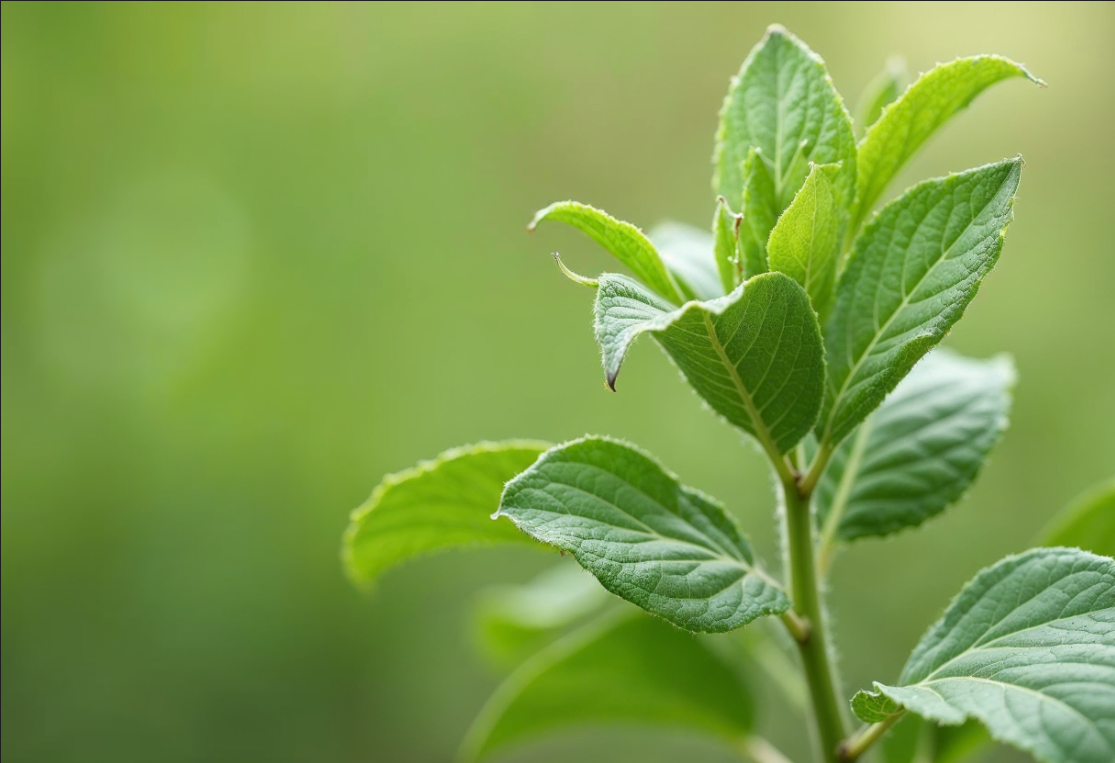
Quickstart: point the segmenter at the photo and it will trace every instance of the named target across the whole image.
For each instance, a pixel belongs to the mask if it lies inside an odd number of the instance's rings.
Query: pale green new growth
[[[819,431],[823,443],[838,444],[875,409],[922,355],[939,342],[960,316],[977,291],[981,281],[998,259],[1006,228],[1012,217],[1012,205],[1022,166],[1021,159],[1012,159],[917,185],[882,210],[860,236],[838,284],[835,305],[825,328],[828,372],[825,407]]]
[[[909,74],[905,60],[900,57],[893,57],[887,60],[885,68],[869,83],[857,102],[855,123],[858,132],[862,134],[876,122],[885,108],[898,98],[908,83]]]
[[[936,67],[923,75],[895,102],[888,107],[869,129],[858,149],[858,174],[855,212],[851,231],[853,235],[870,213],[874,205],[900,168],[935,131],[989,86],[1005,79],[1020,76],[1041,85],[1045,84],[1020,65],[1000,56],[985,55],[959,59]]]
[[[971,717],[981,720],[996,739],[1026,750],[1045,763],[1108,763],[1115,758],[1115,561],[1072,548],[1037,549],[1006,559],[980,573],[962,592],[916,647],[895,687],[875,683],[876,693],[862,692],[852,701],[856,713],[863,721],[880,722],[904,709],[940,723],[959,724]]]
[[[770,236],[767,248],[770,269],[788,274],[802,285],[809,297],[813,307],[822,320],[826,317],[832,300],[840,254],[841,238],[846,216],[835,194],[834,183],[840,169],[837,165],[814,165],[794,200],[778,220]]]
[[[541,221],[554,220],[566,223],[582,231],[606,249],[639,278],[661,296],[678,304],[684,301],[660,256],[651,242],[638,228],[629,223],[617,220],[606,213],[584,204],[571,201],[555,203],[537,212],[527,229],[532,231]]]
[[[752,278],[725,297],[707,302],[692,302],[676,310],[629,277],[605,274],[600,278],[596,309],[596,337],[602,349],[607,383],[613,388],[627,349],[641,333],[650,333],[663,346],[694,388],[714,410],[736,426],[755,436],[769,452],[786,453],[809,431],[817,417],[823,392],[824,366],[819,327],[805,291],[785,274],[771,273]]]
[[[770,168],[759,147],[750,147],[742,167],[743,184],[742,199],[742,215],[739,226],[738,244],[743,280],[769,271],[767,252],[767,241],[781,211],[776,201],[776,191]]]
[[[609,591],[689,631],[718,632],[734,629],[760,616],[784,612],[791,606],[783,591],[756,567],[749,543],[723,508],[708,497],[683,485],[652,458],[627,444],[604,438],[583,438],[548,450],[532,467],[508,483],[495,517],[509,517],[526,535],[572,553]]]
[[[1115,477],[1090,490],[1071,504],[1043,534],[1042,545],[1077,547],[1106,556],[1115,556]]]
[[[728,207],[726,200],[722,199],[718,201],[713,223],[714,243],[714,253],[717,269],[721,279],[723,295],[729,293],[739,284],[742,267],[736,228],[740,221]]]
[[[354,511],[344,537],[343,556],[349,576],[355,583],[368,584],[388,569],[413,557],[453,548],[523,542],[523,536],[507,526],[487,520],[506,482],[534,462],[549,445],[531,441],[508,441],[500,443],[481,443],[452,449],[412,469],[386,476],[367,501]]]
[[[726,292],[723,288],[715,257],[713,236],[707,231],[691,226],[674,222],[667,222],[657,225],[648,232],[648,237],[657,249],[663,261],[675,280],[686,300],[705,300],[723,296]]]

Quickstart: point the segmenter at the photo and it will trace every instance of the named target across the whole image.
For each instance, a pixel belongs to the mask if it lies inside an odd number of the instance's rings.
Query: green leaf
[[[956,60],[939,66],[920,76],[916,82],[874,122],[859,146],[856,206],[852,230],[853,235],[900,168],[934,132],[989,86],[1005,79],[1021,76],[1040,85],[1045,85],[1022,66],[1000,56],[983,55]]]
[[[860,131],[865,131],[877,121],[884,109],[898,98],[908,83],[909,74],[905,60],[899,57],[893,57],[887,60],[885,67],[868,85],[857,103],[856,116],[856,125]]]
[[[705,302],[692,302],[676,309],[632,279],[612,274],[601,275],[596,305],[596,337],[602,349],[607,383],[613,388],[628,347],[641,333],[650,333],[668,353],[697,392],[716,411],[734,425],[755,436],[769,452],[787,453],[811,428],[817,417],[823,395],[824,360],[817,320],[804,290],[791,278],[778,272],[754,277],[723,298]]]
[[[763,39],[752,51],[731,83],[721,113],[716,142],[714,188],[734,206],[740,203],[744,189],[743,164],[752,148],[758,148],[769,169],[774,188],[775,217],[788,206],[804,181],[811,164],[841,164],[841,169],[834,181],[835,192],[845,206],[849,206],[854,192],[856,152],[851,120],[820,58],[799,39],[780,26],[776,25],[769,28]],[[765,242],[770,229],[758,236]]]
[[[676,222],[664,222],[651,229],[648,235],[686,300],[714,299],[727,293],[722,286],[716,258],[713,235],[702,229]]]
[[[596,613],[608,602],[614,600],[593,577],[571,561],[565,561],[545,570],[527,583],[517,585],[503,584],[489,587],[481,592],[477,602],[475,617],[477,632],[482,646],[489,657],[501,664],[515,665],[536,651],[562,631]]]
[[[722,294],[730,293],[739,283],[741,269],[737,227],[739,220],[722,197],[718,202],[713,222],[715,259],[723,290]]]
[[[942,726],[915,718],[910,718],[897,725],[882,739],[883,760],[888,763],[959,763],[988,746],[991,740],[983,726],[977,721],[970,720],[959,726]]]
[[[938,348],[921,361],[864,424],[836,450],[816,490],[814,500],[818,521],[825,525],[825,536],[848,541],[864,537],[883,536],[918,524],[939,513],[962,496],[975,479],[985,459],[1006,426],[1015,374],[1013,364],[1007,356],[975,361]]]
[[[756,567],[749,543],[723,508],[709,497],[682,484],[651,457],[629,445],[606,438],[584,438],[555,447],[507,485],[496,518],[506,516],[531,537],[569,552],[612,593],[689,631],[721,632],[740,627],[760,616],[785,612],[790,604],[783,591]]]
[[[553,203],[536,214],[527,229],[533,231],[540,222],[547,220],[560,221],[579,229],[605,248],[647,285],[661,296],[678,304],[684,301],[659,254],[649,239],[634,225],[616,219],[604,212],[587,205],[572,201]]]
[[[1115,556],[1115,477],[1077,499],[1054,522],[1043,534],[1043,545],[1077,547],[1106,556]]]
[[[1001,253],[1004,232],[1012,217],[1012,207],[1022,165],[1017,158],[918,184],[884,208],[862,232],[839,280],[833,312],[824,329],[829,370],[821,442],[836,445],[861,423],[929,349],[936,345],[958,320]]]
[[[352,512],[350,524],[345,533],[342,553],[349,576],[357,584],[368,584],[389,568],[416,556],[454,548],[524,542],[529,540],[509,526],[489,521],[490,514],[497,507],[504,484],[535,461],[549,444],[533,441],[488,442],[452,449],[411,469],[386,476],[365,503]]]
[[[794,200],[778,220],[772,232],[767,246],[770,268],[791,276],[805,289],[816,312],[824,319],[832,300],[839,258],[845,214],[835,194],[833,184],[840,170],[837,165],[814,165]]]
[[[995,739],[1021,748],[1045,763],[1109,763],[1115,759],[1115,561],[1075,549],[1045,548],[1010,557],[985,570],[968,584],[917,646],[901,674],[899,687],[875,683],[876,691],[858,693],[852,707],[861,719],[873,723],[904,709],[938,723],[957,725],[972,717],[982,722]]]
[[[751,148],[743,165],[742,219],[739,229],[738,249],[741,263],[743,280],[769,271],[767,248],[768,239],[781,211],[772,174],[759,148]]]
[[[528,660],[505,680],[482,710],[462,744],[460,759],[469,762],[518,744],[587,725],[621,724],[695,731],[736,741],[751,729],[752,707],[747,691],[732,670],[705,647],[702,641],[637,612],[626,610],[605,616],[565,636]]]

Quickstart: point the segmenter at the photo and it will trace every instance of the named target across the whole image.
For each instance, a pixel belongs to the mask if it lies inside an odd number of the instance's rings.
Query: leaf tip
[[[567,267],[561,260],[560,253],[555,251],[552,255],[561,272],[570,280],[581,285],[595,288],[599,286],[599,281],[595,279],[587,278],[576,273]]]
[[[608,372],[605,379],[607,388],[612,392],[616,392],[616,381],[618,377],[618,369],[617,371]]]

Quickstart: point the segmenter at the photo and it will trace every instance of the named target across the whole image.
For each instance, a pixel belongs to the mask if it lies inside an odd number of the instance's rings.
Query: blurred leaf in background
[[[759,557],[777,559],[770,506],[743,499],[768,480],[760,457],[696,404],[660,353],[633,352],[625,388],[606,393],[590,331],[592,296],[559,278],[548,253],[557,247],[576,271],[599,272],[608,256],[573,230],[524,235],[531,213],[555,198],[575,197],[647,227],[665,218],[707,228],[709,149],[726,83],[761,32],[776,20],[811,42],[849,97],[866,86],[893,53],[905,57],[912,75],[950,58],[992,51],[1024,63],[1050,84],[1041,92],[1008,82],[981,96],[981,108],[962,114],[897,175],[893,187],[1024,152],[1028,168],[1011,243],[950,346],[974,358],[1010,351],[1020,371],[1011,427],[967,499],[916,533],[863,542],[840,558],[833,602],[848,693],[876,677],[896,678],[908,652],[973,570],[1026,547],[1062,505],[1112,470],[1115,354],[1090,340],[1112,324],[1109,289],[1115,278],[1107,223],[1115,156],[1104,150],[1115,113],[1115,6],[1109,3],[1001,4],[868,3],[628,4],[78,4],[2,4],[0,98],[2,201],[2,757],[12,761],[419,761],[448,759],[499,679],[471,646],[468,608],[483,583],[527,581],[553,558],[525,548],[443,555],[384,576],[373,606],[349,587],[337,562],[337,535],[378,478],[462,442],[530,436],[557,442],[597,432],[638,441],[748,522]],[[531,749],[528,760],[606,759],[611,749],[655,760],[731,760],[721,751],[659,729],[644,738],[588,733]],[[756,721],[792,756],[808,745],[761,710]],[[917,559],[948,541],[951,562],[930,575]]]

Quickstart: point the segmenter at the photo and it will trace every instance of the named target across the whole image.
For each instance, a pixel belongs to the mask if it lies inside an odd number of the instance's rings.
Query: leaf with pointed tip
[[[580,727],[599,724],[627,724],[693,731],[735,741],[750,731],[753,708],[747,691],[737,675],[698,639],[640,613],[626,610],[605,615],[566,635],[525,662],[503,682],[479,714],[463,742],[459,759],[472,762],[516,745]]]
[[[723,290],[722,294],[730,293],[739,284],[741,268],[736,216],[727,205],[726,201],[722,199],[718,201],[713,223],[715,259]]]
[[[641,280],[661,296],[678,304],[684,301],[673,281],[662,259],[652,243],[636,226],[616,219],[604,212],[587,205],[572,201],[555,203],[537,212],[527,229],[533,231],[540,222],[547,220],[560,221],[579,229],[606,249],[628,268]]]
[[[1015,374],[1010,358],[1002,356],[986,360],[969,359],[939,348],[924,358],[860,427],[835,451],[814,495],[817,521],[826,526],[825,534],[845,541],[874,536],[882,536],[920,524],[958,500],[974,481],[984,461],[1006,426]]]
[[[744,193],[743,165],[753,148],[758,148],[767,165],[774,188],[773,199],[775,217],[788,206],[804,181],[811,162],[818,164],[841,163],[841,169],[834,181],[835,191],[843,206],[851,206],[856,174],[856,151],[851,120],[820,58],[799,39],[780,26],[769,27],[762,41],[753,49],[732,81],[722,109],[716,141],[714,188],[735,208]],[[771,230],[755,231],[764,243]]]
[[[921,183],[885,207],[862,232],[838,282],[834,307],[824,329],[829,372],[824,412],[820,431],[822,444],[837,445],[870,414],[922,356],[937,343],[958,320],[999,257],[1021,171],[1021,159],[1013,159]]]
[[[868,85],[857,103],[856,116],[856,126],[860,132],[864,132],[877,121],[884,109],[898,98],[908,83],[909,74],[905,60],[899,57],[893,57],[888,59],[884,68]]]
[[[602,349],[607,382],[612,389],[628,347],[641,333],[650,333],[673,359],[693,387],[717,413],[779,453],[788,452],[810,429],[818,414],[824,385],[824,360],[817,320],[803,289],[786,274],[770,273],[752,278],[725,297],[705,302],[691,302],[677,309],[629,277],[607,274],[600,276],[596,307],[596,337]]]
[[[1115,478],[1089,491],[1072,503],[1043,535],[1043,545],[1077,547],[1106,556],[1115,556]]]
[[[508,484],[495,517],[507,517],[529,536],[569,552],[612,593],[689,631],[724,632],[744,625],[760,616],[785,612],[790,605],[785,593],[756,567],[748,541],[721,506],[698,491],[684,486],[653,458],[627,444],[604,438],[585,438],[560,445],[546,452],[535,464]]]
[[[934,132],[988,87],[1002,80],[1020,76],[1040,85],[1045,85],[1024,67],[1005,58],[993,54],[958,59],[936,67],[918,78],[899,99],[889,106],[867,132],[859,147],[856,207],[851,231],[854,235],[890,182],[901,167]]]
[[[980,573],[963,590],[916,647],[895,687],[876,683],[874,692],[860,692],[852,702],[856,715],[869,723],[884,719],[903,709],[939,723],[957,725],[972,717],[983,723],[995,739],[1029,752],[1044,763],[1108,763],[1115,758],[1115,561],[1077,549],[1041,548],[1007,558]]]
[[[801,284],[809,296],[814,309],[823,320],[827,314],[833,295],[845,216],[834,191],[834,182],[840,169],[837,165],[814,165],[794,200],[778,220],[769,238],[767,250],[771,270],[785,273]]]
[[[741,219],[738,232],[738,248],[743,280],[769,271],[767,243],[781,210],[770,170],[759,148],[751,148],[743,165],[743,187]]]
[[[452,449],[411,469],[386,476],[367,501],[353,512],[343,541],[343,556],[349,576],[356,584],[368,584],[386,570],[413,557],[454,548],[522,543],[528,539],[510,527],[489,521],[490,514],[497,507],[504,484],[535,461],[549,444],[531,441],[488,442]]]
[[[701,299],[713,299],[726,294],[722,287],[716,259],[713,235],[702,229],[676,222],[663,222],[651,229],[648,235],[686,300]]]

